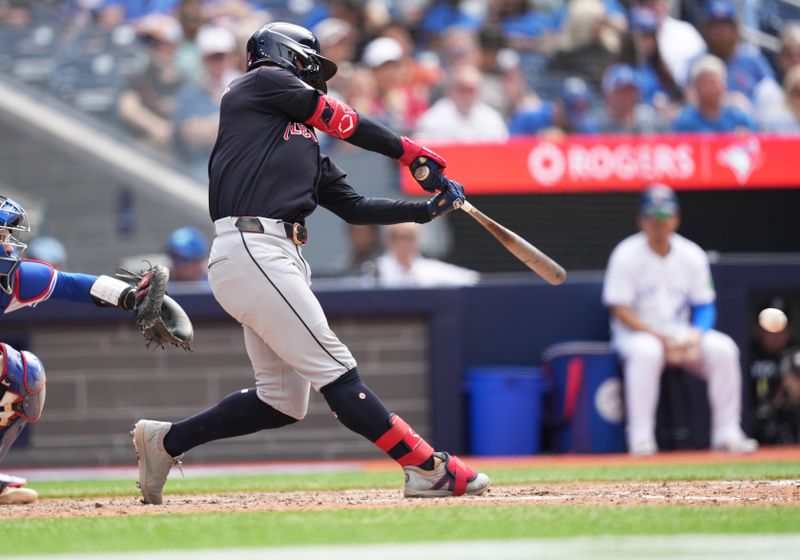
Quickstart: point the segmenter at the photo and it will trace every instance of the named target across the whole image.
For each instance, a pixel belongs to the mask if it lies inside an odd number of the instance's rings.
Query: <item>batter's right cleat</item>
[[[163,443],[164,437],[169,432],[172,423],[148,420],[139,420],[129,434],[132,436],[137,458],[139,470],[139,478],[138,485],[141,492],[143,504],[161,504],[163,500],[162,492],[172,465],[181,465],[182,455],[173,458],[165,451]]]
[[[466,495],[481,495],[490,488],[490,479],[486,474],[476,472],[465,464],[460,458],[445,452],[434,452],[434,467],[431,471],[414,466],[404,466],[405,482],[404,497],[442,497]]]

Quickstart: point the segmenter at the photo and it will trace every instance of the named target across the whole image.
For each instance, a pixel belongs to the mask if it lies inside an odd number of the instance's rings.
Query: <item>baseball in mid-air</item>
[[[782,332],[786,327],[788,323],[788,319],[786,315],[782,310],[774,308],[765,308],[758,314],[758,323],[765,331],[772,333]]]

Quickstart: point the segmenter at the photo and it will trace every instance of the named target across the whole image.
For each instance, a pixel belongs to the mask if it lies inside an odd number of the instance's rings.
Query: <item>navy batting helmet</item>
[[[337,64],[320,55],[320,44],[315,35],[304,27],[289,23],[276,22],[265,25],[253,34],[246,46],[248,71],[267,63],[272,63],[286,69],[311,86],[323,92],[327,92],[326,82],[337,73]]]

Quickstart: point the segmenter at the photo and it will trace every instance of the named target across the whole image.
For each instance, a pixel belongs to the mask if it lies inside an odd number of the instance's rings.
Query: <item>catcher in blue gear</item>
[[[26,307],[33,307],[49,299],[60,299],[83,303],[119,307],[136,313],[137,322],[149,345],[170,343],[188,348],[192,335],[191,324],[182,309],[164,293],[169,274],[165,267],[153,267],[143,275],[125,275],[131,283],[109,276],[97,276],[57,271],[47,262],[23,259],[27,246],[16,236],[31,231],[28,218],[22,206],[9,198],[0,195],[0,312],[7,313]],[[46,377],[43,365],[33,353],[25,350],[20,351],[0,341],[0,462],[4,457],[27,424],[37,422],[41,417],[46,395]],[[0,505],[33,503],[39,497],[35,491],[24,486],[26,480],[8,475],[0,474]]]

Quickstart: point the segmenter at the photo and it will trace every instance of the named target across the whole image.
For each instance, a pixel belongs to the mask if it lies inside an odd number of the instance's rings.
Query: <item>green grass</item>
[[[797,532],[800,525],[800,508],[772,507],[743,508],[663,507],[499,506],[495,507],[467,506],[442,509],[426,508],[289,512],[274,512],[84,518],[40,519],[20,521],[3,520],[2,525],[6,533],[15,537],[4,541],[1,554],[117,552],[165,548],[178,549],[229,548],[287,545],[356,544],[399,542],[540,538],[604,535],[745,534]]]
[[[444,509],[421,507],[394,509],[352,509],[346,510],[146,515],[145,507],[139,515],[45,519],[13,519],[11,515],[0,518],[4,534],[14,534],[14,539],[3,539],[0,555],[121,552],[167,548],[207,549],[296,545],[360,544],[399,542],[547,538],[605,535],[744,534],[800,533],[800,507],[589,506],[533,503],[529,505],[454,505]],[[573,467],[499,468],[487,470],[496,485],[588,481],[800,479],[800,463],[762,463],[670,465],[633,464],[610,467]],[[257,492],[359,488],[402,487],[402,473],[398,471],[288,474],[170,479],[166,493]],[[43,498],[110,496],[139,496],[133,480],[30,481]]]
[[[534,484],[538,482],[571,482],[579,480],[612,481],[642,480],[710,480],[775,479],[800,479],[800,464],[783,462],[773,463],[742,463],[686,465],[630,465],[610,467],[583,467],[557,468],[551,467],[492,469],[487,471],[495,484]],[[271,492],[305,490],[331,490],[351,488],[401,487],[402,473],[398,470],[390,472],[363,472],[321,473],[293,475],[269,474],[247,476],[182,478],[178,472],[173,473],[167,485],[167,493]],[[45,482],[29,481],[43,498],[137,495],[134,479],[122,480],[88,480]]]

